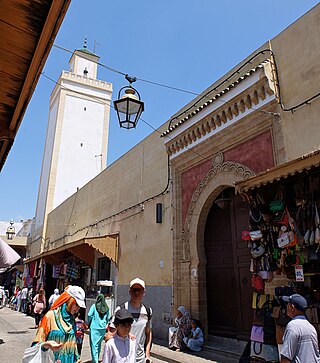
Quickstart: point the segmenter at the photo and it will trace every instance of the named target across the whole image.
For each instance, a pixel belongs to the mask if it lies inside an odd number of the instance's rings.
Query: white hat
[[[130,289],[133,285],[137,284],[143,287],[144,290],[145,288],[145,282],[139,278],[137,278],[133,279],[130,283]]]
[[[79,286],[75,286],[69,285],[65,290],[71,297],[75,298],[76,301],[79,306],[83,308],[86,308],[85,301],[85,294],[84,290],[80,287]]]

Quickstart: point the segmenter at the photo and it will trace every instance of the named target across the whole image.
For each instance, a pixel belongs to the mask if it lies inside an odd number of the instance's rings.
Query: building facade
[[[116,304],[127,300],[129,280],[137,276],[146,280],[147,288],[145,302],[153,307],[155,336],[165,338],[177,306],[184,305],[194,317],[200,318],[209,334],[246,340],[250,333],[252,314],[251,305],[252,295],[250,263],[252,256],[242,237],[242,231],[249,228],[248,214],[251,209],[248,201],[236,193],[236,184],[291,163],[296,164],[300,156],[310,153],[319,146],[319,63],[320,47],[316,31],[320,16],[320,6],[318,5],[273,39],[263,45],[181,110],[170,120],[47,214],[45,239],[31,243],[29,263],[42,260],[53,266],[73,257],[80,261],[79,281],[89,292],[99,279],[113,280]],[[157,223],[156,213],[159,203],[162,207],[162,223]],[[317,165],[319,152],[310,159]],[[300,171],[306,173],[308,164],[304,164]]]

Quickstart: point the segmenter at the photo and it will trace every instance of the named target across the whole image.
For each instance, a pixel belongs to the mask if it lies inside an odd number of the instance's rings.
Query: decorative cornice
[[[207,134],[213,131],[216,133],[221,129],[227,126],[235,121],[234,118],[241,118],[242,114],[256,106],[259,107],[259,103],[266,100],[267,96],[275,95],[270,85],[268,78],[264,75],[255,84],[225,103],[223,105],[206,116],[176,137],[167,142],[166,147],[167,152],[170,156],[189,146]],[[165,132],[162,136],[166,136]]]
[[[196,204],[201,194],[206,187],[209,182],[218,174],[224,172],[231,172],[239,174],[240,178],[244,180],[249,178],[255,175],[253,171],[246,166],[237,162],[231,161],[224,161],[223,152],[219,152],[212,157],[212,167],[205,177],[201,181],[198,185],[192,196],[191,200],[189,204],[185,222],[184,227],[181,233],[181,238],[184,250],[184,261],[190,261],[190,246],[189,235],[191,222]]]

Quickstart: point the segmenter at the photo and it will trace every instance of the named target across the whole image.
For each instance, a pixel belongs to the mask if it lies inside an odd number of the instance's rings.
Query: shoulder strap
[[[144,303],[143,305],[145,308],[147,312],[148,320],[149,321],[150,320],[152,316],[151,312],[151,308],[146,306]]]

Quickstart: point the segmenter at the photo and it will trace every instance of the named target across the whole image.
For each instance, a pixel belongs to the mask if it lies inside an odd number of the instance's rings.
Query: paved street
[[[31,345],[32,340],[35,336],[36,331],[34,328],[34,319],[21,313],[19,313],[8,308],[2,308],[0,311],[0,363],[21,363],[24,350]],[[88,343],[89,339],[87,334],[85,337],[81,359],[83,363],[90,363],[91,361],[90,352]],[[164,361],[154,358],[153,359],[153,363],[163,363]]]

